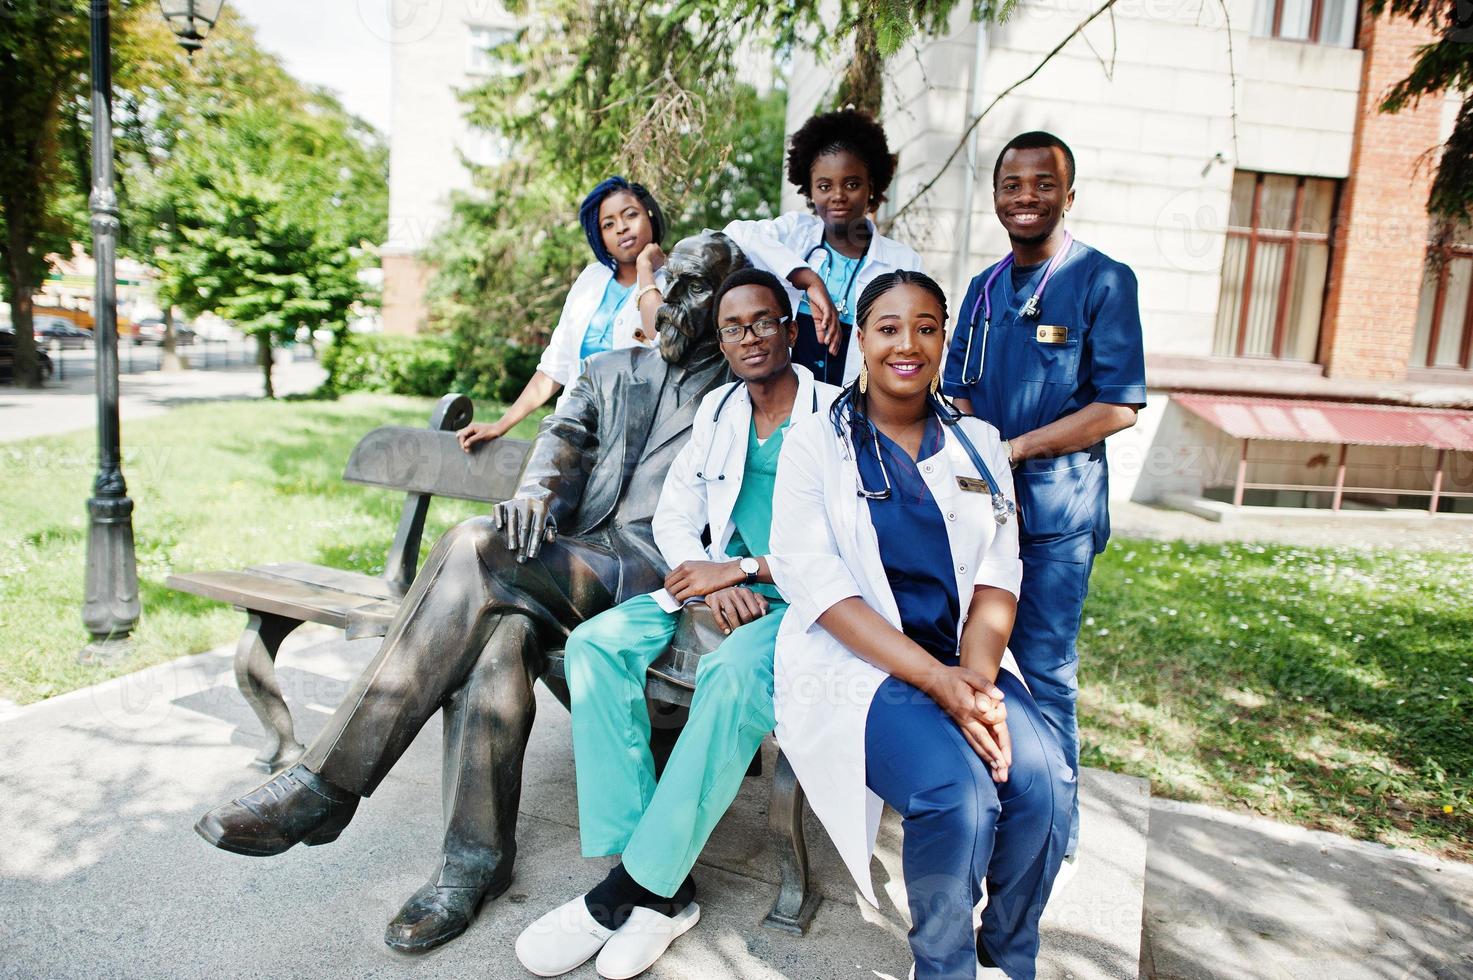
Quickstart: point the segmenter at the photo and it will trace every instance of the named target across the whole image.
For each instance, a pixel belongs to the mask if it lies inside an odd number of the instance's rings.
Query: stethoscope
[[[996,523],[1003,526],[1015,512],[1015,504],[1006,497],[977,449],[958,422],[962,416],[943,403],[933,394],[930,399],[930,406],[943,424],[954,433],[967,456],[987,486],[991,496],[992,513]],[[855,459],[858,482],[857,496],[869,500],[885,500],[893,497],[893,489],[878,438],[878,431],[872,422],[863,416],[858,416],[869,429],[872,445],[884,484],[883,489],[871,491],[865,487],[863,474],[859,469]],[[851,406],[851,421],[855,420]]]
[[[848,314],[848,301],[850,290],[867,255],[868,245],[866,251],[856,262],[845,283],[840,296],[836,301],[836,311],[841,319]],[[833,253],[824,242],[821,242],[809,249],[803,260],[805,265],[810,263],[814,252],[822,249],[825,254],[824,264],[825,268],[833,259]]]
[[[714,447],[714,439],[708,444],[705,460],[696,473],[697,479],[725,481],[725,463],[735,439],[734,434],[727,442],[721,458],[721,472],[714,476],[707,476],[706,471],[710,469],[712,451]],[[733,395],[745,388],[745,384],[734,384],[721,398],[712,419],[713,430],[718,425],[722,412]],[[816,387],[812,393],[812,413],[818,412],[818,395]]]
[[[992,316],[991,289],[998,277],[1013,264],[1014,258],[1011,253],[996,265],[986,280],[981,295],[975,303],[971,315],[971,329],[968,334],[963,360],[961,385],[973,385],[980,381],[983,373]],[[1066,258],[1072,244],[1072,235],[1066,230],[1062,245],[1050,261],[1036,290],[1020,309],[1018,316],[1029,319],[1037,318],[1041,312],[1041,300],[1048,282]],[[975,375],[969,375],[967,369],[971,362],[970,353],[976,332],[977,315],[979,307],[983,310],[981,353]]]

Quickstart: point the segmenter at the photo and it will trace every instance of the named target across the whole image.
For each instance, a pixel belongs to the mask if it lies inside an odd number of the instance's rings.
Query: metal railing
[[[258,345],[254,339],[227,340],[221,341],[198,339],[193,343],[176,348],[176,353],[186,359],[192,370],[223,370],[257,365]],[[56,381],[92,376],[95,372],[95,353],[91,344],[79,348],[63,349],[55,342],[44,347],[52,363],[52,379]],[[120,338],[118,360],[119,374],[136,374],[162,369],[164,353],[161,345],[134,345],[129,338]],[[276,358],[294,361],[315,359],[315,352],[306,344],[291,344],[275,349]]]

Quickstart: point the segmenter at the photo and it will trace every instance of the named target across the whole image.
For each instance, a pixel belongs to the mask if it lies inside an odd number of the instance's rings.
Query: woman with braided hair
[[[1075,781],[1058,745],[1007,655],[1021,577],[1014,490],[1001,439],[992,425],[956,413],[936,396],[945,343],[946,302],[938,285],[922,273],[899,271],[879,276],[862,292],[856,313],[860,372],[827,412],[793,425],[777,471],[769,559],[771,575],[789,604],[775,648],[775,734],[817,814],[866,898],[875,903],[868,867],[884,802],[903,816],[903,872],[913,925],[908,936],[918,979],[982,976],[1034,977],[1040,917],[1064,854]],[[986,881],[987,902],[979,932],[971,924]]]

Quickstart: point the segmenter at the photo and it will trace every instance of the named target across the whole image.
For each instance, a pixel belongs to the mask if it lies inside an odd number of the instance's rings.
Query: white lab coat
[[[573,382],[582,372],[580,353],[584,339],[613,274],[608,266],[593,261],[582,271],[567,294],[559,320],[536,369],[564,386],[558,408],[568,396]],[[648,343],[635,338],[642,323],[636,300],[640,288],[636,284],[616,314],[611,331],[612,350],[636,346],[652,347],[653,337]],[[662,268],[656,275],[656,284],[663,286],[665,272]]]
[[[823,223],[816,215],[800,212],[790,212],[773,219],[732,221],[723,232],[734,240],[755,266],[775,273],[788,289],[794,311],[806,294],[791,285],[786,278],[795,270],[807,266],[822,275],[824,251],[818,248],[823,239]],[[920,255],[908,246],[879,234],[872,223],[868,222],[873,238],[858,270],[853,294],[856,300],[875,277],[899,269],[922,271]],[[858,344],[851,342],[848,348],[842,377],[846,385],[858,375],[860,363]],[[840,298],[832,297],[837,305]]]
[[[693,424],[691,437],[668,471],[652,522],[655,542],[670,569],[686,561],[730,561],[726,551],[734,530],[730,516],[742,488],[752,415],[750,396],[744,382],[735,382],[716,389],[704,397]],[[793,425],[814,412],[825,417],[841,389],[816,381],[810,371],[799,365],[793,365],[799,384],[791,415]],[[710,546],[702,545],[702,533],[710,526]]]
[[[788,432],[777,475],[769,568],[790,606],[776,640],[775,667],[776,736],[809,800],[865,898],[877,905],[868,868],[884,804],[866,785],[865,726],[871,699],[888,675],[852,653],[816,622],[825,611],[847,597],[858,596],[900,630],[901,618],[883,566],[867,501],[857,495],[859,475],[848,440],[839,438],[828,417],[806,419]],[[979,476],[955,433],[947,425],[944,449],[919,467],[945,519],[951,555],[936,558],[952,563],[961,610],[960,637],[975,585],[995,586],[1017,595],[1022,577],[1016,516],[1000,526],[994,521],[990,494],[961,490],[957,476]],[[959,421],[1008,499],[1016,502],[1010,468],[997,431],[981,420],[966,416]]]

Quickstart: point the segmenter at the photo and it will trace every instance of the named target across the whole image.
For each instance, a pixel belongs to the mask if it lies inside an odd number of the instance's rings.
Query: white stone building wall
[[[891,234],[919,248],[931,272],[957,301],[971,276],[1008,251],[1007,239],[991,210],[991,171],[998,152],[1010,137],[1025,130],[1048,129],[1069,143],[1077,159],[1076,202],[1068,223],[1076,236],[1133,267],[1139,279],[1146,350],[1150,354],[1211,356],[1230,196],[1235,169],[1345,179],[1349,171],[1363,56],[1359,50],[1251,36],[1256,0],[1228,0],[1227,6],[1183,0],[1121,0],[1111,19],[1100,17],[1038,72],[991,109],[979,128],[969,254],[958,263],[966,185],[965,151],[939,178],[918,209],[901,219]],[[958,145],[964,128],[979,28],[959,9],[946,38],[910,44],[889,64],[883,118],[900,166],[891,195],[892,210],[911,198]],[[1136,426],[1109,440],[1112,497],[1150,500],[1172,491],[1192,494],[1233,481],[1239,449],[1233,440],[1170,403],[1167,391],[1153,390]],[[979,110],[1029,73],[1096,5],[1086,0],[1026,0],[1006,24],[984,29]],[[1362,448],[1351,449],[1350,481],[1420,489],[1430,484],[1435,452]],[[1311,484],[1324,477],[1314,447],[1276,445],[1285,463],[1254,468],[1252,480]],[[792,91],[808,95],[789,104],[789,130],[800,124],[838,70],[799,58],[794,65]],[[1471,465],[1449,458],[1445,488],[1473,490]],[[1459,96],[1448,95],[1443,130],[1450,130]]]
[[[484,162],[497,148],[467,126],[458,93],[480,81],[482,75],[473,70],[472,28],[514,30],[518,22],[495,0],[448,0],[433,4],[414,3],[410,0],[391,0],[393,39],[391,58],[390,185],[389,235],[386,249],[413,252],[425,246],[447,216],[451,194],[469,187],[469,178],[461,156]]]

